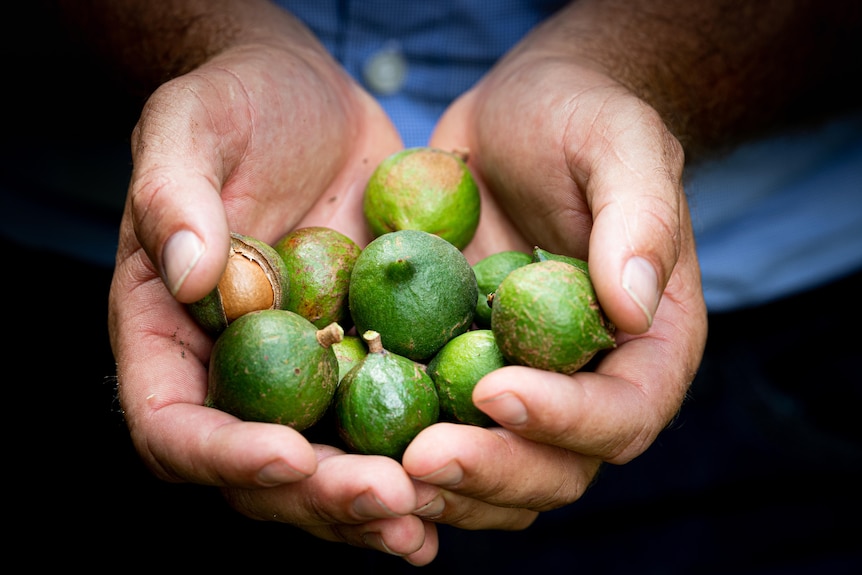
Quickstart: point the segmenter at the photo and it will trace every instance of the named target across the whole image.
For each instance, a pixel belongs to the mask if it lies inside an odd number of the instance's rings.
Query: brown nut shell
[[[189,311],[199,325],[212,335],[217,336],[234,320],[252,311],[268,309],[285,309],[289,293],[289,273],[285,264],[281,257],[272,246],[253,237],[231,232],[231,242],[227,265],[217,286],[206,296],[200,300],[188,305]]]

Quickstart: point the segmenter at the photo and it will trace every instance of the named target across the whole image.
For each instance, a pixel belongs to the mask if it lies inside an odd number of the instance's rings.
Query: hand
[[[486,429],[441,423],[423,431],[406,450],[402,465],[412,477],[448,489],[444,497],[459,500],[469,498],[502,507],[541,511],[561,507],[583,496],[602,462],[622,464],[641,454],[676,414],[702,357],[707,325],[691,225],[681,182],[684,161],[681,147],[655,111],[592,61],[568,49],[564,14],[521,42],[481,83],[453,104],[437,127],[431,144],[448,149],[466,146],[483,191],[483,211],[477,235],[465,252],[472,261],[504,249],[529,250],[536,245],[551,251],[587,259],[600,302],[617,329],[618,347],[603,357],[594,370],[569,376],[516,366],[500,369],[480,380],[473,393],[475,403],[503,427]],[[434,518],[441,523],[460,518],[459,511],[447,509]]]
[[[192,320],[182,304],[200,299],[215,286],[226,264],[230,230],[273,242],[295,226],[328,225],[363,243],[367,240],[361,209],[362,190],[372,170],[385,157],[402,146],[396,132],[377,104],[354,84],[313,39],[285,16],[274,14],[268,21],[283,31],[271,41],[228,48],[194,70],[161,86],[148,100],[133,135],[134,168],[122,223],[116,268],[109,303],[111,341],[116,358],[120,401],[135,445],[144,461],[160,479],[223,486],[226,499],[240,512],[253,517],[293,523],[322,538],[396,553],[419,565],[432,560],[437,550],[436,531],[410,513],[437,495],[415,484],[391,458],[347,455],[331,447],[310,444],[301,434],[287,426],[240,421],[225,413],[203,406],[212,341]]]

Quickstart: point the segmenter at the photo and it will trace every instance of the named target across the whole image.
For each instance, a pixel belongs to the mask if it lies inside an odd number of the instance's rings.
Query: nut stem
[[[343,329],[337,322],[333,322],[325,327],[317,331],[316,335],[317,339],[321,346],[328,348],[334,344],[342,341],[344,333]]]
[[[368,330],[363,333],[363,338],[367,344],[369,353],[381,353],[384,351],[383,348],[380,334],[377,332],[372,330]]]

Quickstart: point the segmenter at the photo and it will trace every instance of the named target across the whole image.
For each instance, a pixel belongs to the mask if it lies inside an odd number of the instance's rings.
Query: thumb
[[[693,246],[682,184],[683,152],[679,142],[665,130],[659,119],[656,124],[643,131],[635,130],[615,140],[612,153],[598,154],[589,170],[590,177],[584,184],[593,215],[593,224],[589,245],[590,275],[604,310],[617,327],[629,333],[644,333],[651,326],[665,288],[685,246]],[[650,146],[643,146],[645,136],[649,138]],[[665,137],[655,138],[657,128]]]
[[[195,128],[198,123],[186,121],[170,122],[182,116],[171,111],[171,118],[156,114],[149,105],[144,111],[132,135],[132,155],[134,164],[125,217],[130,218],[136,238],[155,266],[172,295],[183,304],[201,299],[215,287],[226,265],[230,244],[230,230],[220,194],[223,175],[219,166],[224,165],[217,157],[218,144],[212,134]]]

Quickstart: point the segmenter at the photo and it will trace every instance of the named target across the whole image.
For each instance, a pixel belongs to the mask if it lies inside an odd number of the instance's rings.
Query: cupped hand
[[[465,251],[471,261],[505,249],[531,250],[534,246],[587,260],[601,306],[617,328],[617,347],[601,357],[594,369],[569,376],[518,366],[504,367],[484,377],[473,390],[473,402],[502,426],[488,429],[442,423],[424,430],[407,449],[402,463],[410,476],[445,489],[448,498],[471,498],[492,505],[541,511],[561,507],[583,496],[603,461],[621,465],[645,451],[678,412],[701,359],[708,326],[689,214],[681,181],[684,159],[681,148],[656,111],[614,79],[594,61],[567,49],[573,43],[554,43],[561,28],[552,24],[528,37],[469,92],[452,105],[438,125],[431,144],[446,149],[469,148],[469,162],[483,189],[482,215],[476,237]],[[463,521],[458,508],[439,512],[437,522]]]
[[[272,243],[296,226],[325,225],[339,230],[363,245],[367,240],[361,209],[362,190],[373,168],[402,145],[396,131],[376,103],[345,75],[319,45],[295,28],[283,40],[231,47],[194,70],[161,86],[148,100],[133,134],[133,171],[124,215],[109,305],[109,329],[117,366],[119,398],[135,447],[148,467],[161,479],[220,486],[234,509],[250,517],[294,523],[321,537],[402,555],[418,565],[431,561],[437,550],[436,530],[410,513],[434,497],[434,493],[424,495],[399,465],[389,458],[349,456],[331,447],[311,444],[302,434],[284,425],[247,422],[203,405],[207,389],[207,367],[213,341],[193,322],[184,305],[206,295],[216,284],[227,262],[230,230]]]

